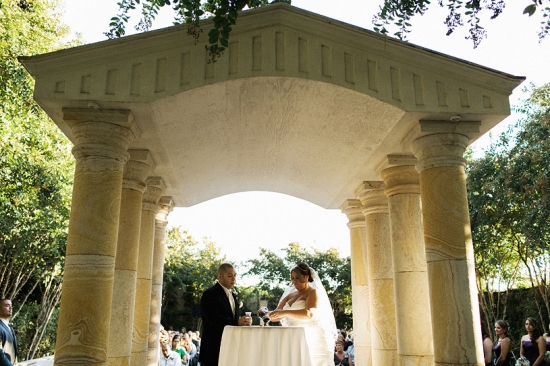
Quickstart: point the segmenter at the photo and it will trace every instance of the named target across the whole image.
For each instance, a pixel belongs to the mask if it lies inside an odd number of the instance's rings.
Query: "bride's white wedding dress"
[[[308,319],[297,319],[289,317],[285,317],[289,326],[298,326],[303,327],[305,331],[305,335],[312,361],[312,366],[334,366],[333,357],[334,359],[334,339],[332,333],[323,326],[318,316]],[[287,303],[284,305],[283,309],[299,310],[305,308],[306,301],[301,299],[294,302],[291,306]]]

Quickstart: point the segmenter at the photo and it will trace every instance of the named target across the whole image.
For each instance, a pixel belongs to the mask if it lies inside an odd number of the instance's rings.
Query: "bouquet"
[[[516,364],[515,366],[530,366],[530,364],[528,360],[524,357],[519,357],[521,358],[517,359]]]
[[[546,351],[544,359],[546,363],[550,363],[550,351]]]
[[[268,314],[269,311],[267,307],[263,307],[258,310],[257,314],[259,318],[260,322],[260,326],[268,326],[270,321]]]

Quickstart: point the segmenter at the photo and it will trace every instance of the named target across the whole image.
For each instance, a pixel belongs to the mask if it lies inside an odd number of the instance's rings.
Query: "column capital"
[[[79,109],[69,109],[65,108],[63,111],[63,119],[71,129],[72,135],[72,139],[75,145],[72,150],[73,155],[85,165],[84,168],[96,171],[105,169],[121,169],[120,164],[125,164],[129,156],[127,150],[131,142],[139,136],[139,131],[130,111],[126,110],[101,110]]]
[[[387,198],[384,193],[385,186],[383,182],[379,181],[364,181],[358,189],[354,192],[364,207],[363,212],[365,216],[378,213],[387,214],[389,211],[388,206],[388,202]]]
[[[145,192],[147,186],[145,180],[154,169],[155,168],[155,164],[149,151],[147,150],[128,150],[130,157],[124,168],[123,181],[123,189],[127,189]]]
[[[453,115],[447,120],[419,120],[417,124],[411,129],[401,142],[402,148],[406,150],[410,149],[412,141],[422,137],[434,134],[446,133],[459,134],[466,136],[468,140],[472,140],[480,135],[481,121],[463,121],[461,116],[457,115]]]
[[[158,201],[166,189],[166,185],[161,177],[148,177],[145,182],[147,184],[147,188],[143,196],[142,209],[146,211],[150,211],[156,214],[159,209]]]
[[[381,172],[381,176],[384,181],[386,187],[385,189],[385,193],[388,198],[397,194],[420,194],[419,175],[414,165],[407,165],[403,166],[396,166],[385,169]]]
[[[84,122],[97,122],[108,123],[124,127],[132,131],[132,132],[137,139],[141,134],[130,110],[116,109],[97,109],[99,110],[80,108],[64,108],[62,109],[64,121],[72,128],[77,124]]]
[[[469,142],[468,137],[464,135],[455,133],[441,133],[424,136],[412,141],[411,148],[418,161],[416,168],[418,172],[431,168],[456,166],[465,167],[466,161],[463,157],[464,152]]]
[[[156,215],[155,220],[155,224],[157,228],[165,228],[168,223],[168,219],[167,221],[168,216],[175,206],[173,199],[169,196],[164,196],[159,199],[158,203],[159,209]]]
[[[388,154],[376,167],[374,172],[380,172],[385,169],[392,167],[399,166],[415,166],[418,161],[414,155],[410,154]]]
[[[347,215],[349,221],[348,226],[350,229],[358,227],[365,227],[366,225],[365,221],[365,217],[362,211],[363,207],[360,200],[356,199],[348,199],[342,204],[341,208],[341,212]]]

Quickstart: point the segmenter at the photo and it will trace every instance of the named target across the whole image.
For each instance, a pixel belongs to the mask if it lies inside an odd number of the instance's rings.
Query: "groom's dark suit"
[[[204,292],[201,299],[201,314],[203,329],[199,361],[206,366],[217,366],[219,357],[222,336],[225,325],[237,326],[240,315],[239,302],[238,297],[232,293],[235,303],[235,312],[232,312],[229,300],[222,286],[218,282]]]
[[[0,366],[12,366],[15,362],[15,356],[17,352],[17,343],[16,338],[11,329],[2,321],[0,321],[0,340],[1,344],[0,355]],[[11,356],[9,352],[14,352]]]

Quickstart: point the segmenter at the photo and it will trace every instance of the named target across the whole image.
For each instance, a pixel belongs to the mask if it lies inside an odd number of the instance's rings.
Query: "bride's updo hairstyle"
[[[309,265],[303,262],[298,264],[291,270],[291,272],[295,272],[300,274],[304,276],[309,276],[308,278],[308,282],[314,282],[312,273],[310,268]]]

